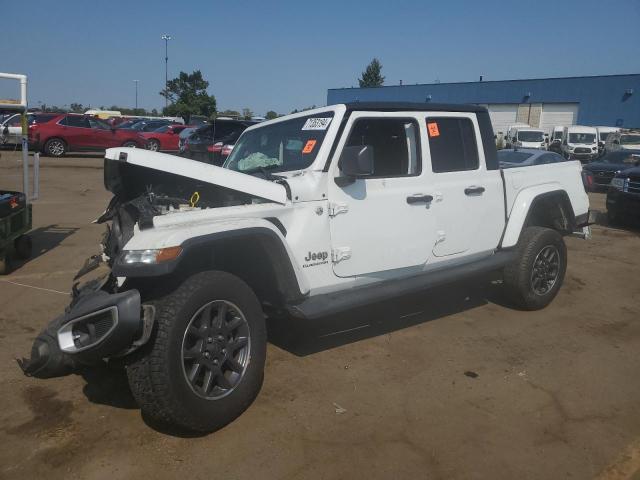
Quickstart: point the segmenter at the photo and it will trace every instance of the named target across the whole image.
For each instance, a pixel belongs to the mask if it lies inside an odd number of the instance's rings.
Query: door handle
[[[485,190],[485,188],[481,186],[472,186],[465,188],[464,193],[469,196],[474,195],[481,195]]]
[[[425,203],[429,203],[433,201],[433,197],[432,195],[428,195],[416,194],[418,195],[407,196],[406,200],[408,204]]]

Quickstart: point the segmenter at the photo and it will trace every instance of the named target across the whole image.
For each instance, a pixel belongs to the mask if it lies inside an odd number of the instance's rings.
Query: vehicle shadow
[[[31,256],[28,259],[20,260],[14,257],[12,261],[14,271],[33,260],[55,248],[67,238],[75,233],[79,229],[75,227],[64,227],[54,224],[43,227],[40,227],[30,231],[28,233],[32,240],[33,247]]]
[[[268,323],[269,342],[297,356],[304,356],[422,324],[481,306],[490,302],[511,307],[501,292],[499,274],[492,274],[412,294],[360,308],[312,322],[288,318],[269,318]]]
[[[606,212],[596,211],[596,217],[595,222],[597,225],[618,230],[623,230],[640,236],[640,219],[636,218],[627,218],[623,220],[618,221],[612,224],[609,220]]]

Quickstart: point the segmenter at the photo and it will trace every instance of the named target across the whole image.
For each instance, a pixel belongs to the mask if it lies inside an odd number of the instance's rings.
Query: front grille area
[[[640,194],[640,177],[629,177],[625,183],[624,191],[631,193],[636,193]]]
[[[591,153],[591,149],[582,147],[578,147],[574,149],[574,153],[579,154],[587,154]]]

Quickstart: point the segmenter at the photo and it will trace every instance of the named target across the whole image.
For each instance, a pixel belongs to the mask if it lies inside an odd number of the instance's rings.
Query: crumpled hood
[[[155,152],[143,149],[119,147],[106,150],[105,158],[110,160],[121,161],[131,164],[190,178],[269,200],[281,204],[287,204],[287,193],[284,185],[227,169],[173,155]]]

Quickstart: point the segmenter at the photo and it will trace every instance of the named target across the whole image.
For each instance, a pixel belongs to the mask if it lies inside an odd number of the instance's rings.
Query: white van
[[[604,126],[595,126],[598,133],[598,144],[599,154],[601,155],[604,153],[606,140],[609,134],[614,133],[620,131],[620,128]]]
[[[609,134],[605,143],[605,148],[606,152],[621,150],[631,150],[640,149],[640,129],[626,129],[615,132]]]
[[[577,159],[586,162],[598,156],[598,133],[595,127],[583,126],[577,125],[573,126],[564,127],[562,145],[562,154],[568,159]]]
[[[512,147],[516,148],[542,149],[546,149],[545,132],[541,129],[529,127],[518,127],[512,132],[511,143]]]
[[[506,148],[512,148],[513,144],[514,138],[518,129],[525,128],[531,128],[530,125],[523,123],[518,123],[512,125],[508,127],[505,139],[506,144]]]

